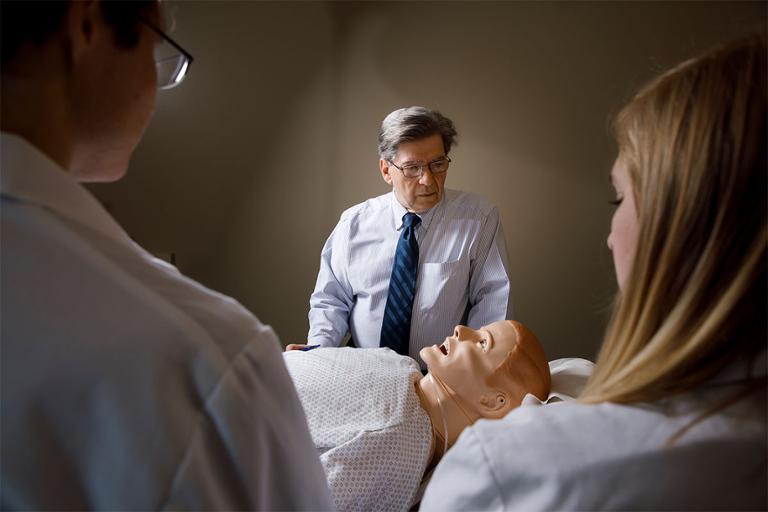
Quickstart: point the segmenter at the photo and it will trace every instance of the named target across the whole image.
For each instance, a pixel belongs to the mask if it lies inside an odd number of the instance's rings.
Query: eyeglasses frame
[[[194,62],[194,57],[164,31],[144,17],[140,15],[139,19],[147,26],[151,29],[157,34],[169,43],[176,49],[184,55],[188,62],[188,66]]]
[[[447,161],[449,165],[452,161],[447,155],[431,162],[424,164],[419,164],[419,175],[412,177],[406,176],[403,168],[398,165],[391,160],[388,160],[390,164],[391,164],[399,170],[400,170],[403,175],[404,179],[419,179],[423,176],[425,168],[428,168],[433,175],[437,174],[438,175],[446,173],[447,169],[444,171],[437,173],[433,171],[431,167],[433,163]]]

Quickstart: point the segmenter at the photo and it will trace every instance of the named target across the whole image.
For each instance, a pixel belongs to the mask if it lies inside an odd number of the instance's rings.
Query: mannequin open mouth
[[[447,356],[448,354],[448,348],[446,344],[445,343],[440,345],[438,347],[443,354]]]

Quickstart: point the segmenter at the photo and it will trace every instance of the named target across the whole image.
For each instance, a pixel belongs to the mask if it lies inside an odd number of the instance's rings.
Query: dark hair
[[[70,7],[70,1],[48,1],[3,0],[1,22],[0,26],[2,66],[3,70],[14,57],[22,45],[26,43],[42,44],[60,31]],[[130,1],[102,0],[100,4],[104,19],[112,28],[115,42],[119,47],[127,49],[132,48],[138,43],[140,22],[141,17],[156,17],[159,10],[158,0],[134,0]]]
[[[413,106],[395,110],[384,119],[380,130],[378,151],[381,159],[390,160],[394,159],[398,146],[402,143],[420,139],[438,134],[442,137],[445,153],[448,154],[451,148],[455,143],[457,132],[452,121],[438,112],[423,107]]]

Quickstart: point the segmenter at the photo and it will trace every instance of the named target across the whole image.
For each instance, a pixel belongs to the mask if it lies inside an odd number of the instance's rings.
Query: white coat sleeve
[[[321,252],[321,261],[315,288],[310,298],[309,324],[308,343],[329,347],[339,346],[349,330],[349,318],[354,302],[352,290],[347,276],[348,264],[348,244],[349,238],[348,223],[342,218],[329,237]]]
[[[457,442],[440,462],[434,472],[421,502],[420,511],[461,511],[478,510],[491,511],[504,509],[503,499],[499,487],[485,453],[483,445],[470,427],[462,433]]]
[[[164,510],[334,510],[323,470],[309,434],[304,413],[278,349],[256,340],[245,347],[232,363],[217,385],[207,397],[190,443],[179,464],[165,499],[158,508]]]

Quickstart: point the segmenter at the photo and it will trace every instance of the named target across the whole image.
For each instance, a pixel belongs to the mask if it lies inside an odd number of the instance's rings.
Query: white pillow
[[[586,384],[594,368],[594,363],[588,360],[580,358],[562,358],[549,362],[551,378],[551,390],[547,400],[543,402],[537,399],[534,395],[530,394],[526,395],[522,402],[523,405],[534,404],[544,404],[572,400],[579,396]]]

